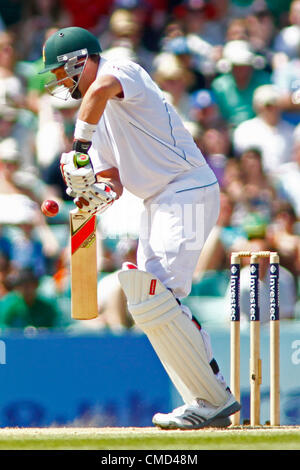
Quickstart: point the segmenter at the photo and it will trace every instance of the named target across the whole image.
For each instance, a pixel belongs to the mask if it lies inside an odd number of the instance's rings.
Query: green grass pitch
[[[154,428],[65,428],[0,428],[0,450],[115,450],[236,450],[300,450],[300,427],[263,427],[251,428],[246,426],[237,428],[217,429],[210,429],[191,431],[167,431]]]

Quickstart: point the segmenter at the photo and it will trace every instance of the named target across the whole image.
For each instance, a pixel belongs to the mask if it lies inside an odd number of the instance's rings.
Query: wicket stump
[[[269,258],[270,274],[270,424],[275,426],[280,424],[280,332],[279,309],[279,257],[277,253],[268,251],[254,252],[245,251],[243,252],[234,252],[231,256],[231,317],[230,350],[231,354],[230,373],[230,377],[231,389],[237,400],[240,401],[240,291],[240,268],[241,258],[246,257],[250,257],[250,425],[255,426],[260,424],[260,387],[262,379],[262,371],[260,355],[260,321],[259,298],[259,258]],[[240,413],[235,413],[232,418],[232,424],[237,426],[240,422]]]

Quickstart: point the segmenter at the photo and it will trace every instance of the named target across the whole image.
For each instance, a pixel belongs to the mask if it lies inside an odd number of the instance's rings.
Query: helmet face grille
[[[68,59],[64,66],[64,69],[68,77],[58,80],[54,79],[44,86],[51,95],[64,100],[68,100],[74,93],[78,86],[85,66],[89,55],[82,55],[78,56],[74,55],[69,59]],[[72,86],[67,88],[64,84],[66,79],[72,80]]]
[[[65,62],[72,58],[76,57],[77,58],[83,57],[89,54],[86,48],[85,49],[81,49],[76,51],[74,51],[58,56],[57,57],[57,61],[60,62]]]
[[[64,68],[68,76],[71,77],[81,74],[82,72],[88,57],[87,52],[87,50],[81,50],[81,51],[75,51],[74,53],[70,53],[69,56],[70,56],[65,63]],[[80,52],[80,55],[76,55]]]

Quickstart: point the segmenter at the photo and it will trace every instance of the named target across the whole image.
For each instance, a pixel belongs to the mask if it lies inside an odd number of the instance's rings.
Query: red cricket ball
[[[53,217],[57,215],[59,211],[59,207],[57,202],[53,200],[46,200],[42,203],[41,208],[41,209],[44,215],[45,215],[48,217]]]

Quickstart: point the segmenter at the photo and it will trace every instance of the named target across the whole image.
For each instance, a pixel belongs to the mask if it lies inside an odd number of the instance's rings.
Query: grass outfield
[[[282,427],[278,428],[262,427],[257,428],[243,427],[223,429],[209,429],[193,431],[165,431],[154,428],[6,428],[0,429],[0,450],[138,450],[263,450],[300,450],[300,426],[295,427]]]

